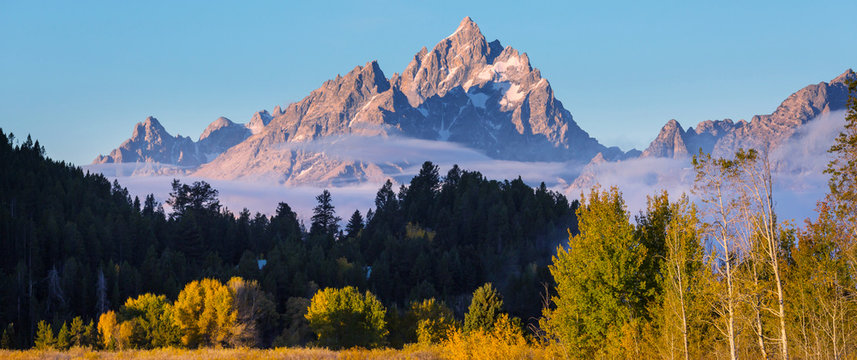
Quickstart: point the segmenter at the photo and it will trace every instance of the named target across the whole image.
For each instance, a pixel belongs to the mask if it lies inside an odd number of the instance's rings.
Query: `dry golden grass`
[[[490,346],[483,342],[488,339],[460,338],[446,346],[432,345],[410,345],[402,349],[352,349],[337,351],[324,349],[304,348],[252,349],[199,349],[195,350],[179,349],[134,350],[118,351],[95,351],[87,349],[76,348],[65,351],[40,350],[10,351],[0,350],[0,359],[17,360],[43,359],[70,360],[82,359],[91,360],[147,360],[151,359],[182,360],[216,360],[220,359],[257,360],[277,359],[290,360],[334,360],[406,359],[423,360],[447,359],[547,359],[552,357],[546,349],[530,347],[523,344],[511,344],[503,346],[495,342]]]
[[[425,360],[441,358],[437,349],[427,348],[398,350],[392,349],[377,349],[373,350],[353,349],[338,351],[323,349],[283,348],[265,350],[257,349],[201,349],[195,350],[173,349],[111,351],[94,351],[86,349],[75,348],[67,351],[42,351],[38,350],[16,351],[6,351],[0,350],[0,359],[17,360],[42,359],[71,360],[75,359],[100,360],[146,360],[150,359],[201,360],[233,359],[246,360],[281,359],[285,360],[300,359],[322,360],[333,359],[412,359]]]
[[[77,359],[108,360],[144,360],[148,359],[203,360],[230,359],[246,360],[265,359],[317,359],[321,360],[334,359],[354,360],[385,359],[408,359],[423,360],[446,359],[488,360],[501,359],[550,359],[559,357],[556,349],[530,344],[524,337],[520,329],[512,325],[507,316],[503,316],[490,331],[476,330],[466,334],[459,329],[451,329],[447,338],[440,344],[431,345],[423,344],[411,344],[402,349],[350,349],[338,351],[314,348],[241,349],[213,349],[209,348],[196,350],[172,349],[110,351],[94,351],[80,348],[76,348],[66,351],[42,351],[38,350],[16,351],[0,351],[0,359],[18,360],[33,359],[47,359],[68,360]]]

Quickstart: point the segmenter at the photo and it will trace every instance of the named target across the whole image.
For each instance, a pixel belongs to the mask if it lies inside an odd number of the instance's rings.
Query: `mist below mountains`
[[[488,178],[500,180],[520,178],[533,187],[543,182],[551,189],[562,192],[571,199],[577,199],[597,183],[604,187],[617,186],[622,192],[632,216],[645,208],[647,196],[666,189],[673,198],[685,193],[690,196],[695,174],[689,158],[644,157],[612,162],[594,162],[584,166],[570,162],[528,162],[493,159],[478,151],[451,142],[392,137],[341,136],[302,143],[301,147],[308,149],[322,149],[331,157],[344,160],[362,159],[371,162],[404,164],[392,178],[398,183],[405,183],[417,173],[424,160],[439,164],[442,175],[456,163],[463,169],[479,171]],[[338,215],[344,217],[356,209],[363,213],[374,205],[375,194],[387,178],[359,183],[287,186],[271,178],[245,178],[237,180],[210,179],[168,171],[158,176],[153,170],[163,168],[178,170],[176,166],[148,163],[117,163],[85,166],[87,170],[100,172],[126,186],[132,194],[141,198],[152,192],[162,204],[168,197],[171,179],[177,178],[184,182],[205,180],[219,190],[221,202],[234,212],[247,208],[253,212],[273,214],[279,202],[286,202],[307,222],[316,203],[315,198],[324,188],[331,191]],[[799,222],[813,215],[816,202],[822,199],[827,190],[827,175],[823,173],[829,159],[827,151],[844,125],[845,110],[838,110],[816,117],[773,151],[770,156],[774,171],[774,196],[778,212],[783,219],[793,219]],[[135,170],[141,169],[150,175],[135,175]]]

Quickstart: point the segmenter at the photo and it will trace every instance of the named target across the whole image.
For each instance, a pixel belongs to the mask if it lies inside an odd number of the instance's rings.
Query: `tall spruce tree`
[[[346,226],[345,233],[348,238],[356,238],[364,226],[363,219],[359,210],[355,210],[348,222]]]
[[[310,232],[311,236],[325,236],[332,237],[336,235],[339,229],[338,223],[342,219],[336,215],[335,208],[332,202],[332,197],[330,192],[325,188],[322,193],[316,196],[317,205],[314,207]]]

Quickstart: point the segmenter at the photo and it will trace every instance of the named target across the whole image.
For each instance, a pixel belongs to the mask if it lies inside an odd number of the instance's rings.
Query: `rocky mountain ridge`
[[[107,155],[97,155],[92,164],[124,163],[155,163],[173,165],[189,168],[194,168],[211,161],[221,153],[252,135],[260,131],[270,122],[271,118],[267,111],[261,111],[256,113],[247,125],[235,123],[225,117],[221,117],[210,123],[195,142],[189,137],[178,135],[172,136],[155,117],[150,116],[135,125],[132,136]]]
[[[773,113],[765,115],[756,115],[749,122],[744,120],[734,122],[730,119],[720,120],[708,120],[684,130],[677,120],[669,120],[660,131],[658,135],[640,156],[645,157],[685,158],[700,151],[720,156],[728,156],[739,148],[767,149],[778,145],[790,138],[799,128],[819,115],[846,108],[848,96],[847,79],[857,79],[857,75],[853,70],[849,69],[830,81],[806,86],[791,95],[781,103]]]
[[[396,136],[427,140],[452,142],[483,152],[491,158],[526,161],[571,161],[584,162],[599,153],[611,159],[623,158],[626,154],[617,148],[607,148],[591,137],[575,123],[570,112],[555,98],[549,83],[531,64],[528,56],[510,47],[503,48],[499,41],[488,42],[474,21],[467,16],[451,35],[437,43],[432,49],[422,48],[403,71],[387,78],[375,60],[324,83],[302,100],[270,113],[258,112],[247,126],[253,132],[234,144],[229,141],[215,141],[210,145],[205,142],[216,137],[206,131],[197,144],[196,157],[181,164],[201,166],[195,175],[217,178],[271,177],[288,184],[370,180],[390,176],[389,171],[397,171],[405,164],[364,161],[307,149],[299,144],[335,136],[384,137]],[[147,156],[146,151],[157,153],[170,151],[157,148],[160,143],[142,145],[113,151],[140,154],[135,156],[98,158],[96,162],[171,161],[180,156],[158,157]],[[245,133],[219,119],[209,127],[222,135],[216,138],[240,139]],[[192,149],[186,144],[181,153],[186,158]],[[210,154],[220,154],[211,160]]]
[[[108,155],[96,158],[95,163],[154,162],[184,166],[195,176],[222,179],[265,178],[289,185],[311,184],[324,185],[383,180],[398,175],[410,164],[406,161],[379,161],[311,144],[334,143],[342,137],[358,137],[368,146],[392,137],[454,143],[498,160],[563,162],[582,169],[578,183],[592,177],[592,170],[603,163],[635,158],[685,158],[701,149],[719,156],[729,155],[738,148],[777,146],[815,116],[844,107],[848,95],[843,81],[856,76],[850,69],[832,81],[808,86],[791,95],[771,114],[754,116],[750,121],[708,120],[685,130],[677,120],[668,121],[645,151],[631,150],[627,152],[600,144],[577,125],[571,114],[554,95],[550,84],[530,62],[528,55],[510,47],[503,47],[498,40],[488,42],[476,23],[467,16],[454,32],[430,49],[424,47],[417,52],[403,71],[388,78],[375,60],[327,81],[304,98],[283,108],[255,113],[247,124],[237,124],[223,117],[211,123],[196,142],[186,137],[172,136],[153,118],[137,124],[132,137]],[[427,153],[424,160],[432,160],[432,154]]]

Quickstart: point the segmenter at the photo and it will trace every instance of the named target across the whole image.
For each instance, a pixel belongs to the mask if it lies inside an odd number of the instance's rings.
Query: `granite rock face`
[[[660,157],[679,158],[688,156],[688,148],[685,142],[685,131],[681,126],[677,120],[673,119],[666,123],[656,138],[647,149],[642,152],[641,157]]]
[[[262,132],[266,126],[270,123],[273,117],[267,110],[263,110],[255,113],[246,127],[254,134]],[[278,106],[274,111],[274,115],[280,115],[280,109]]]
[[[94,160],[92,164],[121,163],[155,163],[179,166],[189,168],[194,168],[211,161],[221,153],[244,140],[251,135],[251,129],[242,124],[237,124],[224,117],[220,117],[207,126],[196,142],[189,137],[172,136],[160,123],[156,118],[150,116],[144,121],[136,124],[131,137],[106,156],[100,155]]]
[[[293,145],[334,136],[388,137],[392,136],[453,142],[484,153],[492,158],[528,161],[587,161],[600,152],[612,160],[626,156],[619,148],[606,148],[591,137],[576,124],[571,115],[555,97],[550,85],[530,63],[528,56],[510,47],[503,48],[499,41],[488,42],[471,18],[465,18],[453,34],[437,43],[431,50],[421,48],[401,74],[394,74],[388,79],[375,61],[356,67],[348,73],[327,81],[299,102],[291,104],[280,114],[276,114],[265,128],[200,168],[196,175],[218,178],[272,177],[283,183],[330,183],[333,178],[343,182],[382,178],[385,168],[394,170],[403,164],[377,164],[359,159],[343,159],[330,154],[309,151]]]
[[[197,166],[205,161],[197,151],[196,144],[189,137],[175,136],[170,135],[157,119],[150,116],[144,121],[136,124],[131,137],[106,156],[100,155],[94,160],[93,164],[116,163],[152,162],[171,164],[182,166]]]

